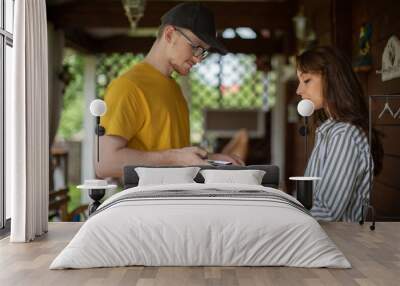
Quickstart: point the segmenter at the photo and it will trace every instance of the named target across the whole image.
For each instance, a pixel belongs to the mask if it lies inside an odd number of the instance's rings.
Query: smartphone
[[[232,163],[228,161],[212,160],[207,160],[207,162],[214,166],[229,165],[233,164]]]

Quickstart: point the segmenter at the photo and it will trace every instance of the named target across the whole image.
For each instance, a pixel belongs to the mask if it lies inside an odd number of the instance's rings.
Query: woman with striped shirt
[[[361,217],[361,206],[363,202],[369,199],[371,176],[380,172],[382,165],[382,147],[376,132],[372,132],[372,148],[368,142],[368,111],[362,88],[356,76],[348,59],[336,49],[329,47],[320,47],[305,52],[297,57],[297,75],[300,82],[296,92],[304,99],[309,99],[314,103],[319,125],[316,131],[316,140],[304,175],[321,177],[321,181],[316,181],[314,187],[314,200],[311,212],[316,219],[330,221],[359,221]]]

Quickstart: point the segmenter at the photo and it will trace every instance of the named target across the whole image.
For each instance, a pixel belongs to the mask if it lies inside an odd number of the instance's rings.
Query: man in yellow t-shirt
[[[128,165],[200,165],[207,164],[206,158],[216,160],[230,161],[234,164],[243,164],[240,160],[231,156],[220,154],[207,155],[206,151],[197,147],[190,147],[189,132],[189,114],[187,104],[179,86],[171,77],[173,71],[185,76],[189,73],[190,69],[206,57],[210,51],[216,51],[222,54],[226,54],[226,49],[216,38],[213,13],[199,3],[190,2],[177,5],[165,14],[161,19],[161,26],[156,40],[143,62],[136,65],[130,70],[111,82],[106,92],[105,99],[107,106],[107,113],[101,120],[101,124],[106,128],[106,135],[101,137],[101,160],[96,165],[96,174],[100,177],[122,177],[123,166]]]

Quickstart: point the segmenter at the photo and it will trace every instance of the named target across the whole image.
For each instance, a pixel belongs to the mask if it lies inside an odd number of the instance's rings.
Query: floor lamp
[[[104,101],[100,99],[96,99],[91,102],[90,107],[90,111],[92,115],[96,117],[96,127],[95,132],[97,136],[97,162],[99,162],[99,136],[103,136],[105,133],[105,129],[104,127],[100,125],[100,117],[101,117],[106,113],[107,109],[107,107]]]
[[[308,125],[308,117],[312,115],[314,111],[314,105],[312,101],[307,99],[303,99],[298,103],[297,108],[298,113],[304,118],[304,126],[301,127],[299,131],[302,136],[305,136],[305,162],[307,166],[308,156],[308,132],[309,134]]]
[[[87,189],[89,196],[93,201],[89,206],[89,215],[93,214],[101,204],[100,200],[103,198],[107,189],[112,189],[116,188],[116,185],[112,185],[108,184],[106,180],[93,179],[91,180],[85,180],[84,184],[77,187],[79,189]],[[90,111],[92,115],[96,117],[96,127],[95,131],[97,138],[97,162],[99,162],[99,136],[103,136],[105,133],[105,128],[100,125],[100,117],[104,115],[107,111],[107,107],[104,101],[99,99],[96,99],[91,102],[90,107]]]
[[[306,209],[310,210],[313,205],[313,181],[322,179],[318,177],[299,177],[289,177],[290,180],[296,181],[296,196],[299,202],[301,202]],[[304,118],[304,126],[301,127],[299,131],[302,136],[305,136],[305,160],[306,166],[308,159],[308,117],[312,115],[314,111],[314,106],[313,102],[307,99],[304,99],[299,102],[297,106],[298,113]]]

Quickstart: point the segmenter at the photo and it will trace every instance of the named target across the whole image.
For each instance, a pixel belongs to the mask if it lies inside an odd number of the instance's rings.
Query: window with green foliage
[[[66,49],[63,63],[65,72],[69,74],[70,80],[64,90],[63,101],[63,107],[61,115],[60,124],[57,133],[57,137],[66,140],[73,139],[82,130],[83,124],[84,99],[83,90],[83,77],[84,67],[83,56],[71,50]]]
[[[97,81],[96,85],[97,97],[104,98],[104,93],[109,83],[115,78],[124,73],[137,63],[141,62],[144,58],[144,54],[135,54],[130,53],[120,54],[117,53],[109,55],[105,54],[99,56],[96,69],[96,77]]]
[[[267,105],[267,78],[265,73],[257,70],[255,61],[257,57],[253,55],[237,54],[229,54],[225,56],[221,56],[217,54],[212,54],[200,64],[195,66],[189,76],[189,84],[191,88],[191,111],[190,115],[191,121],[191,138],[194,143],[200,142],[203,136],[203,109],[257,109]]]

